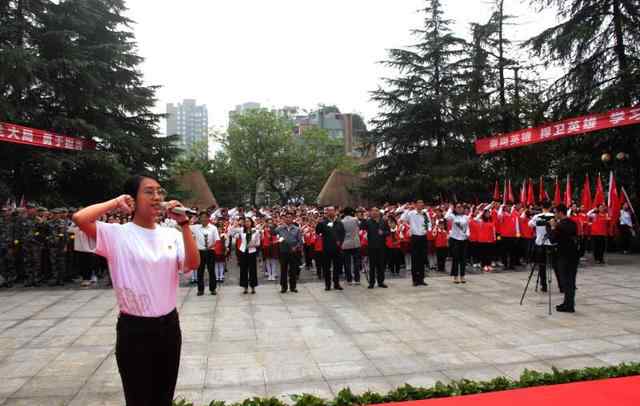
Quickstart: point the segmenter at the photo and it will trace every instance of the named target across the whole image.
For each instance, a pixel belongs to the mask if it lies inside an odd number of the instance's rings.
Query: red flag
[[[609,181],[608,200],[608,204],[610,216],[612,221],[610,223],[611,228],[610,233],[611,235],[615,235],[617,231],[617,225],[619,221],[621,205],[620,198],[618,193],[617,186],[615,178],[613,171],[611,171]]]
[[[542,202],[549,201],[550,199],[548,194],[544,185],[544,181],[542,175],[540,178],[540,182],[539,201]]]
[[[523,180],[523,181],[520,193],[520,199],[519,197],[520,204],[524,207],[527,203],[527,179]]]
[[[507,202],[513,204],[515,201],[512,189],[512,187],[510,179],[507,181],[508,187],[507,193],[508,199],[507,197]]]
[[[583,206],[585,210],[589,210],[592,208],[592,204],[591,193],[589,176],[587,173],[584,183],[581,198],[581,205]]]
[[[556,176],[555,182],[554,195],[553,205],[557,207],[558,206],[560,205],[562,201],[561,190],[558,177]]]
[[[500,199],[499,182],[497,179],[496,181],[493,196],[493,200],[496,201],[500,201]]]
[[[598,177],[596,183],[596,189],[594,198],[592,204],[592,208],[596,208],[601,205],[605,203],[605,200],[603,186],[600,174],[598,174]]]
[[[535,196],[534,187],[532,179],[529,179],[528,183],[527,200],[527,205],[530,206],[535,204]]]
[[[566,208],[567,207],[571,207],[573,200],[573,191],[571,179],[571,177],[568,173],[567,177],[565,193],[565,199],[564,199]]]

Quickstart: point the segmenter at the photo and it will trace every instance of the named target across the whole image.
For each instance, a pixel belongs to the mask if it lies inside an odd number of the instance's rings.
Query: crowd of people
[[[538,222],[553,211],[549,204],[527,207],[509,203],[453,204],[426,205],[419,200],[412,203],[353,208],[318,207],[305,205],[256,208],[210,208],[191,218],[191,229],[201,255],[200,267],[193,274],[191,282],[197,285],[199,296],[205,292],[205,273],[209,272],[208,287],[211,294],[216,294],[217,286],[224,282],[231,260],[238,261],[240,283],[244,293],[255,293],[259,270],[268,282],[279,280],[282,292],[297,292],[297,282],[302,269],[314,270],[318,278],[324,280],[326,290],[343,290],[343,284],[360,285],[365,277],[369,288],[386,288],[385,277],[399,275],[402,270],[410,271],[413,286],[426,286],[425,273],[431,271],[444,273],[448,258],[452,258],[449,270],[453,283],[467,283],[466,272],[468,265],[491,273],[498,267],[509,270],[543,259],[542,248],[552,243],[544,239],[545,229]],[[4,287],[49,285],[54,286],[77,282],[86,287],[96,284],[99,277],[109,281],[106,260],[94,254],[96,243],[76,227],[71,218],[76,208],[60,208],[49,210],[29,203],[25,208],[2,208],[0,219],[0,281]],[[595,263],[603,264],[607,246],[615,234],[619,251],[628,253],[635,233],[634,218],[628,206],[623,206],[618,224],[614,224],[605,205],[590,210],[573,204],[567,215],[577,226],[579,257],[592,250]],[[111,212],[100,220],[109,223],[126,223],[132,220],[129,214]],[[161,227],[176,227],[175,222],[165,216],[159,219]],[[541,278],[542,291],[547,289],[546,280]]]

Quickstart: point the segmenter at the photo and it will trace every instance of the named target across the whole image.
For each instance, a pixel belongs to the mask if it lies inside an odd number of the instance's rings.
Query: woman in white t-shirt
[[[149,405],[168,406],[172,404],[178,373],[182,338],[176,306],[179,272],[198,268],[200,260],[196,244],[190,231],[188,217],[170,212],[174,207],[182,205],[176,201],[170,201],[165,208],[169,217],[173,218],[179,225],[180,230],[157,226],[157,220],[163,211],[162,203],[167,193],[152,176],[139,176],[131,177],[125,184],[125,194],[108,201],[90,206],[76,213],[73,217],[74,222],[90,237],[96,239],[96,253],[107,259],[114,289],[120,311],[117,326],[116,358],[122,381],[127,406]],[[133,214],[133,221],[127,224],[105,223],[96,220],[110,211],[118,209]]]

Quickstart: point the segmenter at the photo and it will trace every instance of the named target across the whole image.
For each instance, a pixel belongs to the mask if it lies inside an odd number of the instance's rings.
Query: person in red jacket
[[[227,245],[227,231],[224,222],[220,220],[217,224],[218,229],[221,233],[219,239],[215,241],[213,249],[214,253],[214,261],[215,275],[218,283],[224,283],[225,272],[227,255],[228,254]]]
[[[431,232],[435,247],[436,251],[437,271],[440,272],[445,272],[446,261],[448,254],[448,235],[447,224],[444,218],[436,221],[436,226]]]
[[[323,241],[321,237],[316,233],[314,228],[314,235],[313,239],[314,243],[313,250],[316,264],[316,268],[318,279],[322,279],[323,258],[322,254],[323,250]]]
[[[394,217],[390,216],[388,219],[389,233],[385,240],[385,244],[387,251],[385,256],[387,264],[392,275],[399,275],[400,271],[400,267],[403,259],[400,247],[401,241],[401,231]]]
[[[518,261],[517,256],[517,246],[518,238],[520,238],[519,217],[518,213],[514,210],[512,210],[512,202],[507,202],[507,204],[500,207],[497,215],[501,239],[501,249],[502,259],[505,269],[514,270],[515,266]]]
[[[528,209],[524,209],[520,211],[519,219],[521,252],[526,263],[529,264],[533,262],[534,254],[535,229],[529,225],[530,218],[531,218],[530,214],[533,207],[529,207]]]
[[[481,262],[482,270],[485,272],[492,272],[493,268],[491,267],[492,259],[495,254],[497,236],[496,233],[496,227],[491,214],[490,210],[484,210],[481,215],[474,220],[477,227],[478,250]]]
[[[606,246],[606,240],[609,234],[610,222],[610,218],[607,207],[602,203],[598,208],[590,211],[588,215],[592,222],[591,228],[591,232],[593,247],[594,260],[600,264],[604,264],[604,254]]]
[[[585,223],[587,218],[586,214],[582,212],[580,208],[574,202],[568,212],[568,216],[570,220],[574,221],[576,225],[577,229],[578,249],[578,254],[579,258],[583,257],[585,250]]]
[[[360,245],[360,250],[361,260],[362,272],[368,274],[369,265],[368,254],[368,246],[367,231],[362,229],[359,231]]]

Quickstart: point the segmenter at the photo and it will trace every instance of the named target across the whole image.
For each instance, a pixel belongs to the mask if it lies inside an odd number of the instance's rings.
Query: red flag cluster
[[[617,223],[621,207],[629,199],[621,192],[619,192],[613,172],[611,172],[609,180],[609,188],[606,198],[605,196],[603,183],[599,174],[596,180],[595,193],[592,200],[591,185],[589,175],[585,176],[583,187],[580,196],[579,204],[587,210],[597,207],[602,204],[608,204],[609,209],[612,217],[612,223]],[[550,201],[550,197],[546,190],[544,183],[544,178],[540,177],[538,184],[538,193],[536,197],[534,182],[532,179],[525,179],[521,186],[519,195],[517,201],[514,196],[510,179],[504,180],[502,191],[500,189],[500,182],[496,181],[493,193],[493,200],[498,201],[514,203],[518,202],[524,206],[529,206],[546,201]],[[552,204],[555,206],[563,204],[569,207],[574,203],[574,189],[571,175],[567,175],[564,190],[558,177],[555,178],[554,193]]]

